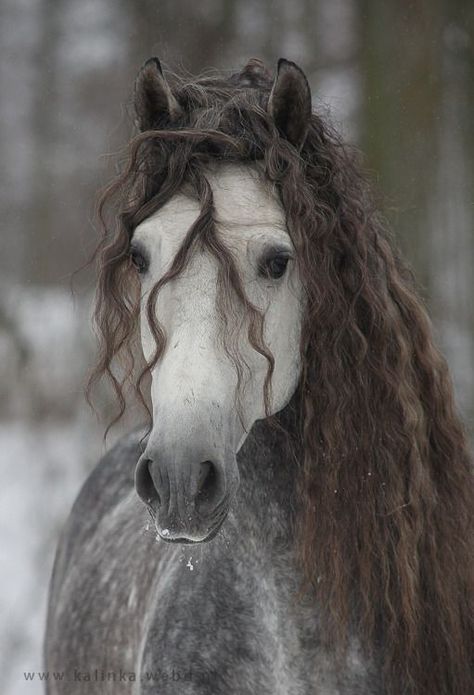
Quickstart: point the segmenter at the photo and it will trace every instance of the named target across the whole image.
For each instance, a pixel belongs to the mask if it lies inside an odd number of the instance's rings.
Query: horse
[[[97,251],[98,279],[94,319],[99,338],[99,359],[90,384],[106,375],[118,396],[118,420],[128,406],[130,390],[149,411],[149,424],[121,438],[101,460],[79,494],[58,545],[51,582],[45,645],[48,694],[117,693],[149,694],[330,695],[467,695],[474,692],[471,652],[474,643],[470,585],[472,574],[472,469],[467,435],[456,409],[448,367],[433,338],[430,321],[409,268],[400,255],[378,210],[359,155],[313,107],[309,82],[297,64],[280,58],[274,75],[256,58],[237,73],[208,73],[195,77],[172,74],[155,57],[143,64],[134,86],[136,129],[118,177],[104,190],[99,208],[102,232]]]

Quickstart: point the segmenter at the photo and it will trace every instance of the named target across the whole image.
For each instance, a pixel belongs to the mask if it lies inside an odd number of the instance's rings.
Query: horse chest
[[[350,656],[350,667],[341,676],[320,643],[317,615],[313,608],[303,607],[294,600],[294,583],[290,578],[292,570],[272,572],[260,558],[248,553],[241,557],[237,545],[230,554],[222,546],[216,557],[212,552],[173,550],[163,569],[163,579],[155,585],[154,609],[145,640],[140,666],[143,695],[159,692],[168,695],[179,693],[205,694],[274,695],[335,695],[339,693],[358,693],[351,685],[362,681],[366,689],[359,692],[370,693],[365,666],[354,650]]]
[[[189,569],[186,552],[176,568],[168,574],[168,580],[157,585],[156,608],[147,636],[140,669],[145,676],[144,693],[153,692],[153,679],[161,680],[162,693],[176,693],[176,682],[181,680],[187,689],[178,692],[201,693],[277,693],[309,693],[302,655],[296,645],[299,641],[298,626],[294,618],[263,577],[246,572],[238,561],[206,564],[206,558],[193,559],[193,571]]]
[[[61,547],[57,567],[57,586],[49,624],[48,669],[67,671],[68,683],[51,683],[49,693],[56,695],[110,694],[137,695],[221,695],[271,695],[346,695],[377,693],[369,684],[364,663],[356,656],[341,675],[320,643],[317,611],[314,606],[303,606],[296,601],[297,575],[292,557],[284,551],[268,553],[248,522],[230,517],[222,533],[212,543],[196,546],[171,545],[156,541],[153,530],[146,532],[147,516],[132,490],[106,512],[91,520],[88,531],[75,537],[75,521],[67,532],[68,542]],[[80,529],[86,528],[83,516],[77,515]]]

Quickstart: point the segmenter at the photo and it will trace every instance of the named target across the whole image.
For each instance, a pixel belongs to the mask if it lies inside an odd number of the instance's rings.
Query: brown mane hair
[[[95,319],[100,340],[100,357],[92,382],[104,374],[111,378],[120,403],[119,418],[125,408],[124,385],[133,379],[138,392],[150,365],[135,378],[133,345],[137,332],[139,305],[136,276],[128,254],[134,228],[186,184],[201,203],[201,213],[169,271],[153,290],[148,301],[148,316],[157,340],[156,363],[166,343],[153,311],[157,292],[164,283],[181,272],[194,245],[203,242],[219,261],[224,300],[231,294],[250,312],[249,339],[268,358],[270,383],[273,364],[262,338],[263,319],[247,299],[232,259],[215,233],[212,192],[205,176],[205,166],[214,161],[260,162],[265,177],[276,187],[282,201],[307,300],[302,337],[303,370],[298,392],[301,456],[298,482],[302,500],[296,525],[299,557],[305,578],[323,608],[328,641],[343,647],[349,626],[357,631],[368,653],[382,653],[385,690],[391,693],[465,695],[474,691],[470,658],[474,635],[469,597],[472,574],[472,471],[466,436],[455,408],[447,365],[433,342],[430,323],[410,276],[373,207],[369,190],[352,151],[316,113],[312,114],[308,133],[300,151],[282,137],[266,108],[273,81],[262,65],[252,60],[241,73],[229,77],[214,75],[191,79],[170,75],[171,92],[180,110],[173,122],[164,118],[131,140],[125,168],[103,195],[100,207],[104,233],[97,252],[99,275]]]

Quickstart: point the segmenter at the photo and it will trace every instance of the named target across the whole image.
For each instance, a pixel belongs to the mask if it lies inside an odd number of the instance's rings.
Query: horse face
[[[274,357],[274,370],[271,382],[269,410],[265,408],[265,381],[268,371],[268,360],[253,347],[249,338],[249,318],[244,304],[228,291],[224,302],[220,293],[225,292],[219,279],[220,262],[205,245],[194,248],[183,271],[159,290],[155,307],[157,319],[166,336],[166,349],[151,372],[152,380],[153,427],[144,453],[136,468],[136,491],[155,514],[158,533],[167,541],[196,542],[210,539],[217,532],[227,513],[239,480],[236,455],[255,421],[283,409],[295,391],[300,373],[300,337],[302,293],[292,244],[286,229],[284,213],[276,196],[261,179],[253,167],[233,164],[218,166],[207,175],[213,192],[217,234],[234,259],[246,297],[264,316],[263,342]],[[142,276],[141,332],[144,355],[150,362],[157,347],[146,315],[146,302],[152,288],[170,267],[187,233],[199,214],[199,203],[183,194],[178,194],[136,229],[131,245]]]

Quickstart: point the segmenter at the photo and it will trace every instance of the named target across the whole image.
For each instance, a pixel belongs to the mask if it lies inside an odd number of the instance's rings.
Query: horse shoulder
[[[69,517],[61,534],[57,550],[53,571],[53,594],[55,580],[61,583],[61,576],[71,557],[96,531],[98,522],[118,504],[133,487],[135,466],[140,454],[140,441],[144,431],[137,430],[124,436],[101,458],[84,483],[72,507]]]
[[[111,558],[115,560],[117,567],[124,563],[120,556],[123,545],[120,533],[124,526],[138,528],[143,516],[137,516],[133,502],[135,497],[133,483],[134,469],[140,453],[140,442],[143,432],[135,431],[119,440],[111,450],[105,454],[86,480],[75,501],[58,543],[50,587],[45,647],[45,662],[49,669],[65,661],[59,658],[63,651],[68,651],[75,633],[83,644],[92,640],[80,639],[91,632],[96,632],[94,612],[85,610],[87,604],[94,600],[95,615],[106,603],[98,585],[108,565],[112,567]],[[87,613],[91,619],[86,621]],[[127,546],[133,545],[127,541]]]

